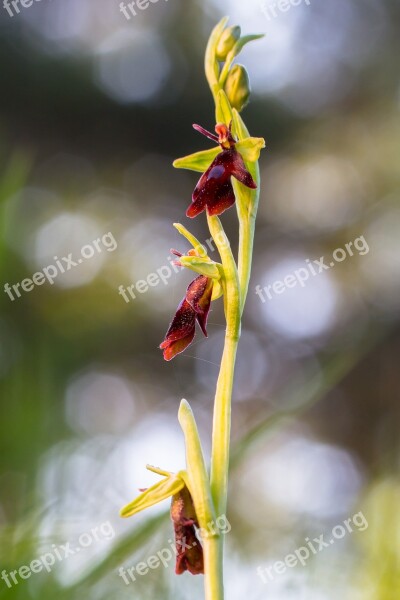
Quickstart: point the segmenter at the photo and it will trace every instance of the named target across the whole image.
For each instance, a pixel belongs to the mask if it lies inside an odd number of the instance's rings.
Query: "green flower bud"
[[[227,78],[224,89],[232,108],[236,108],[239,113],[247,104],[250,96],[250,83],[248,74],[244,66],[236,63],[232,68]]]
[[[216,58],[220,61],[224,61],[231,50],[239,39],[241,34],[241,30],[240,26],[235,26],[225,29],[220,38],[216,48]]]

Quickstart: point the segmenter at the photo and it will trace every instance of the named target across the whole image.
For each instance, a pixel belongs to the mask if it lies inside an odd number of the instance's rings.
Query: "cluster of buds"
[[[244,66],[240,64],[235,64],[229,71],[224,82],[223,88],[232,107],[241,112],[246,105],[248,104],[251,92],[249,76]],[[243,46],[243,39],[245,43],[251,39],[256,39],[260,36],[248,36],[245,38],[241,38],[241,28],[238,26],[232,26],[224,30],[216,47],[216,59],[222,63],[232,60],[240,51]]]

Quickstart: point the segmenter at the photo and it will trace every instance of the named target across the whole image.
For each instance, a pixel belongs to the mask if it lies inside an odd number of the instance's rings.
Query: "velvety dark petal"
[[[241,182],[241,183],[250,188],[254,189],[258,187],[249,171],[247,170],[244,162],[242,157],[238,151],[234,150],[232,163],[231,164],[231,175]]]
[[[195,322],[195,312],[192,306],[187,301],[185,297],[179,305],[175,315],[170,325],[165,337],[165,341],[174,341],[183,338],[190,333],[194,326]]]
[[[193,218],[202,212],[205,208],[205,201],[206,201],[205,197],[202,197],[197,200],[191,203],[186,212],[186,216],[192,218]]]
[[[195,326],[194,324],[192,331],[183,338],[178,340],[172,341],[165,340],[159,347],[164,350],[163,355],[164,360],[169,361],[173,359],[177,355],[185,350],[191,343],[195,335]]]
[[[236,199],[230,179],[226,184],[222,185],[218,190],[217,194],[212,198],[210,200],[207,205],[207,211],[210,216],[222,214],[225,210],[229,208],[234,204]]]
[[[181,352],[186,349],[193,340],[195,333],[195,329],[196,315],[195,311],[186,300],[185,297],[180,304],[167,332],[164,340],[160,346],[160,348],[164,350],[164,359],[168,361]]]
[[[186,300],[196,313],[203,313],[205,309],[208,309],[211,300],[212,286],[212,281],[206,275],[199,275],[190,283],[187,289],[185,298]]]
[[[171,508],[171,517],[174,527],[175,540],[177,556],[175,573],[180,574],[187,571],[195,575],[204,573],[204,569],[203,550],[200,542],[196,536],[194,525],[198,526],[197,519],[192,499],[188,489],[185,486],[182,490],[172,497]]]
[[[188,286],[186,294],[186,300],[194,310],[196,314],[197,320],[205,336],[207,337],[206,325],[211,302],[213,283],[211,279],[203,275],[200,275]]]
[[[177,551],[175,572],[179,575],[187,571],[194,575],[200,574],[204,574],[204,565],[203,550],[200,542],[196,536],[194,526],[183,526],[175,524],[175,535],[176,553]]]
[[[186,214],[190,217],[196,216],[207,206],[212,205],[214,200],[226,197],[228,190],[227,185],[230,185],[231,167],[233,160],[232,149],[222,151],[214,160],[208,169],[200,178],[196,186],[192,196],[192,204],[188,209]],[[221,213],[212,213],[216,215]]]

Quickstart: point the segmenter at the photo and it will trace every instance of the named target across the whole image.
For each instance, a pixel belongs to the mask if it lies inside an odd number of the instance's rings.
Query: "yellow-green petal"
[[[174,168],[179,168],[202,172],[206,171],[212,162],[215,158],[221,151],[220,146],[215,146],[217,147],[211,149],[194,153],[181,158],[176,159],[173,163]]]
[[[261,149],[265,148],[265,140],[262,138],[250,137],[249,137],[237,142],[236,147],[237,151],[241,154],[244,160],[250,162],[256,162],[259,158]]]
[[[178,223],[174,223],[173,225],[181,235],[185,237],[199,256],[203,257],[207,256],[207,252],[205,248],[194,235],[189,232],[182,224]]]
[[[139,495],[136,499],[121,509],[120,516],[125,518],[133,515],[162,501],[178,493],[185,485],[184,481],[179,474],[175,475],[170,475],[149,488]]]
[[[249,132],[244,122],[239,113],[235,108],[232,112],[233,116],[233,125],[236,136],[237,136],[239,141],[243,141],[245,139],[249,137]]]
[[[216,279],[220,279],[220,273],[218,269],[217,264],[209,259],[207,260],[194,256],[182,256],[179,260],[182,266],[188,268],[193,271],[200,274],[210,278]]]
[[[223,294],[223,288],[221,283],[219,280],[215,280],[213,285],[213,289],[212,294],[211,301],[214,301],[220,298]]]

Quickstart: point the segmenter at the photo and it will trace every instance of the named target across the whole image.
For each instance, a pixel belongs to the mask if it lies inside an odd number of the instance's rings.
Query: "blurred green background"
[[[207,341],[198,334],[192,348],[169,364],[164,363],[158,347],[191,276],[181,272],[127,302],[118,292],[169,263],[169,248],[188,249],[171,224],[180,220],[203,241],[209,237],[203,216],[189,223],[184,214],[198,175],[172,169],[172,159],[210,146],[191,127],[192,122],[213,129],[213,105],[203,72],[204,45],[213,26],[225,13],[247,33],[265,32],[265,39],[247,46],[239,60],[248,67],[253,87],[252,102],[242,115],[253,135],[266,137],[267,147],[261,157],[262,187],[254,266],[238,359],[233,418],[233,453],[228,520],[226,582],[228,600],[391,600],[400,597],[400,484],[399,480],[400,368],[399,46],[400,6],[397,0],[312,0],[285,8],[252,0],[158,0],[128,20],[120,11],[118,0],[37,0],[12,16],[0,6],[0,69],[3,83],[0,98],[0,263],[2,284],[0,326],[0,572],[14,570],[68,542],[73,548],[80,535],[108,522],[115,534],[101,536],[78,555],[56,561],[50,572],[35,573],[10,587],[0,578],[0,599],[46,599],[202,598],[202,577],[174,576],[172,562],[126,585],[118,573],[120,565],[132,566],[165,547],[173,534],[163,505],[125,522],[118,517],[119,508],[156,479],[143,468],[147,462],[172,471],[184,467],[182,437],[176,418],[180,398],[188,398],[194,409],[208,454],[212,405],[223,337],[221,300],[213,306]],[[266,584],[256,570],[282,559],[310,539],[325,535],[361,510],[369,527],[352,533]],[[78,258],[82,248],[110,232],[116,248],[104,247],[88,260],[12,300],[3,286],[14,285],[71,253]],[[355,252],[328,270],[262,302],[256,292],[324,255],[329,263],[334,251],[361,237],[369,251]],[[236,217],[234,209],[223,215],[224,226],[235,241]]]

